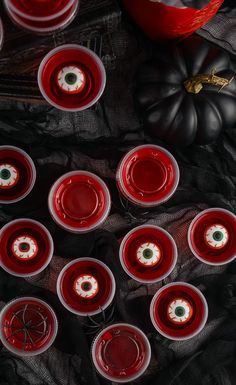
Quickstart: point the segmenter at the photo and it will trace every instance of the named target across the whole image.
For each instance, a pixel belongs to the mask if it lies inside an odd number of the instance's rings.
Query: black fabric
[[[47,105],[35,105],[17,102],[0,102],[0,144],[16,145],[27,151],[37,166],[37,182],[31,194],[19,203],[0,207],[1,226],[13,219],[23,217],[35,218],[45,224],[52,234],[55,245],[55,254],[49,267],[39,275],[26,280],[14,277],[0,270],[0,307],[13,298],[28,294],[45,299],[56,311],[59,323],[59,333],[54,345],[42,355],[30,358],[18,358],[9,353],[1,345],[0,356],[0,385],[93,385],[110,383],[96,374],[90,360],[90,348],[94,337],[104,326],[112,322],[129,322],[142,328],[151,342],[152,352],[151,364],[142,378],[136,382],[143,385],[235,385],[236,337],[236,263],[220,267],[207,266],[197,261],[188,249],[186,233],[189,225],[195,214],[208,207],[222,207],[236,213],[236,128],[224,132],[217,142],[210,146],[192,146],[184,149],[171,148],[160,142],[154,142],[168,148],[178,160],[181,175],[180,184],[174,196],[166,203],[153,209],[147,210],[132,207],[120,198],[115,183],[115,170],[122,155],[133,146],[153,141],[151,137],[146,137],[138,120],[132,96],[134,72],[152,52],[152,44],[130,24],[122,24],[119,30],[112,33],[112,46],[116,53],[116,61],[113,68],[107,69],[108,80],[104,95],[94,108],[81,113],[70,114],[58,111]],[[112,195],[112,209],[108,219],[101,229],[84,235],[71,234],[57,227],[50,217],[47,206],[47,197],[50,186],[63,173],[76,169],[85,169],[96,173],[107,183]],[[117,286],[116,295],[112,306],[100,315],[89,319],[74,316],[63,308],[57,297],[55,288],[57,276],[62,268],[70,259],[87,256],[97,258],[105,262],[113,271]],[[176,267],[169,277],[159,284],[145,286],[132,280],[122,270],[118,256],[119,239],[132,228],[143,223],[157,224],[169,231],[176,241],[179,255]],[[149,317],[149,305],[153,295],[159,287],[169,282],[179,280],[189,282],[200,288],[206,296],[209,306],[209,319],[204,329],[199,335],[188,341],[171,341],[162,337],[154,330]]]

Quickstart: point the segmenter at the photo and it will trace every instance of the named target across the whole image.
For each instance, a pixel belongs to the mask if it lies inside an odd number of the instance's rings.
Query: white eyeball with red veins
[[[208,246],[215,249],[215,248],[219,249],[224,247],[227,243],[229,239],[229,235],[227,229],[222,225],[218,224],[214,224],[206,229],[204,236],[205,242]]]
[[[12,247],[12,251],[15,256],[20,259],[27,260],[34,258],[37,255],[38,251],[38,246],[36,241],[34,238],[27,236],[21,236],[17,238],[13,241]]]
[[[93,277],[93,276],[85,274],[87,275],[82,275],[76,279],[74,286],[74,289],[77,294],[81,297],[86,299],[90,299],[94,297],[98,292],[99,289],[97,280]]]
[[[18,181],[19,177],[19,174],[17,169],[13,166],[9,164],[1,164],[0,167],[0,187],[5,189],[14,187]]]
[[[156,244],[148,242],[149,243],[143,243],[137,250],[137,259],[140,264],[147,266],[152,266],[158,263],[161,257],[161,253],[160,249]]]
[[[189,321],[192,316],[193,312],[193,310],[191,304],[186,300],[181,298],[177,298],[169,303],[167,310],[168,314],[168,318],[174,323],[185,323]]]
[[[79,67],[75,66],[66,66],[61,69],[58,73],[57,78],[57,82],[59,87],[63,92],[71,94],[75,94],[80,92],[82,91],[84,87],[86,82],[86,78],[84,72]]]

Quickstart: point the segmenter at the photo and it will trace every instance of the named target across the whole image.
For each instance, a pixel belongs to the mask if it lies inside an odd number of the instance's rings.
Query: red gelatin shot
[[[123,383],[133,381],[141,376],[145,371],[150,363],[151,353],[151,348],[148,340],[144,333],[138,328],[132,325],[123,323],[111,325],[101,331],[95,339],[92,346],[92,360],[98,372],[107,379],[119,383]]]
[[[19,201],[24,198],[29,194],[33,187],[35,183],[36,177],[36,171],[35,166],[32,160],[27,153],[20,149],[16,147],[12,146],[0,146],[0,204],[14,203]]]
[[[0,314],[0,338],[2,343],[8,350],[17,355],[22,356],[33,356],[45,352],[53,343],[56,337],[58,328],[58,324],[56,316],[52,308],[45,302],[37,298],[31,297],[21,297],[9,302],[2,310]]]
[[[94,52],[89,49],[79,45],[72,44],[70,45],[63,45],[54,49],[47,54],[42,61],[39,67],[38,74],[38,84],[41,92],[46,101],[56,108],[67,111],[82,111],[94,105],[100,98],[104,90],[106,82],[106,74],[104,66],[100,59]]]
[[[111,205],[111,200],[109,191],[106,185],[99,177],[92,173],[85,171],[71,171],[73,172],[66,173],[55,182],[50,191],[48,200],[49,210],[53,219],[58,225],[71,232],[80,233],[91,231],[100,226],[107,219]]]
[[[99,313],[107,308],[112,302],[115,292],[116,285],[115,284],[115,280],[111,271],[103,262],[92,258],[81,258],[72,261],[63,268],[58,277],[57,284],[57,293],[60,300],[66,309],[77,315],[84,316],[91,316]]]
[[[51,260],[53,255],[53,240],[48,230],[40,223],[34,220],[23,218],[25,219],[18,219],[10,222],[1,228],[0,233],[0,266],[9,273],[16,276],[25,277],[33,276],[40,273],[42,271],[47,267]]]
[[[125,198],[134,204],[144,207],[150,207],[158,205],[165,202],[174,194],[179,182],[179,169],[176,161],[172,155],[165,149],[155,145],[143,145],[134,148],[125,155],[121,161],[118,167],[116,176],[118,188]]]
[[[194,286],[183,282],[175,282],[165,286],[158,290],[152,300],[150,308],[150,315],[152,323],[156,330],[165,337],[174,340],[186,340],[195,336],[204,328],[208,315],[208,306],[205,298],[201,292]]]
[[[144,283],[154,283],[160,281],[169,275],[175,266],[177,259],[177,248],[174,240],[169,233],[160,227],[149,225],[142,225],[131,230],[122,240],[119,253],[121,265],[128,275],[137,281]]]
[[[192,252],[200,261],[210,265],[222,265],[230,262],[235,259],[236,255],[235,232],[236,234],[236,216],[229,211],[219,208],[211,208],[201,212],[194,218],[189,227],[188,234],[188,240],[189,246]]]
[[[13,22],[17,25],[36,34],[49,34],[67,27],[73,20],[76,15],[79,5],[79,1],[77,0],[29,0],[4,0],[6,11]]]

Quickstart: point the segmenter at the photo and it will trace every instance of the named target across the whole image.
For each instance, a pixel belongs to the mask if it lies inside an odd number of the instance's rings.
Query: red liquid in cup
[[[43,34],[51,33],[57,30],[65,28],[74,18],[76,14],[78,8],[79,0],[61,0],[57,1],[47,0],[5,0],[5,5],[8,13],[12,20],[21,27],[29,30],[36,33]]]
[[[166,150],[158,146],[152,145],[145,145],[136,147],[125,155],[125,156],[120,163],[117,170],[117,185],[123,195],[134,204],[145,207],[151,207],[162,203],[168,200],[173,194],[178,186],[179,178],[179,168],[173,156]]]
[[[160,334],[170,339],[177,340],[183,340],[191,338],[199,333],[203,328],[206,322],[208,314],[208,307],[205,298],[199,290],[193,286],[182,282],[175,282],[167,285],[158,290],[151,303],[150,312],[151,319],[154,326]]]
[[[115,324],[109,326],[100,333],[96,338],[93,344],[92,351],[92,357],[94,365],[100,374],[109,380],[120,383],[135,380],[143,374],[149,365],[151,354],[151,350],[149,342],[147,338],[141,330],[134,326],[129,324]]]
[[[13,353],[22,356],[31,356],[39,354],[47,350],[51,346],[55,339],[58,327],[56,316],[52,308],[43,301],[33,297],[24,297],[13,300],[2,309],[0,316],[0,338],[4,346]]]
[[[38,82],[40,90],[45,99],[53,106],[62,110],[73,111],[81,111],[90,107],[98,101],[104,90],[106,79],[106,75],[104,67],[98,56],[90,50],[84,47],[77,45],[63,45],[49,52],[41,62],[38,73]]]
[[[51,189],[49,195],[49,209],[53,218],[57,224],[69,231],[76,232],[84,232],[93,230],[104,222],[109,213],[111,203],[109,191],[104,182],[94,174],[84,171],[74,171],[66,174],[57,180]]]
[[[188,241],[192,252],[202,262],[212,265],[222,265],[231,262],[236,256],[236,245],[235,241],[236,227],[236,218],[234,214],[226,210],[218,208],[206,209],[195,217],[190,225],[188,233]]]
[[[177,248],[174,239],[165,230],[160,228],[160,227],[148,225],[144,225],[135,228],[128,233],[123,240],[120,246],[120,260],[123,268],[130,277],[140,282],[147,283],[152,283],[160,281],[170,274],[176,264],[177,258]]]
[[[112,301],[115,293],[115,281],[112,273],[108,267],[102,262],[92,258],[81,258],[71,262],[65,266],[58,277],[57,286],[57,291],[59,298],[64,306],[71,312],[81,316],[94,315],[99,313],[108,307]]]
[[[36,172],[35,167],[31,158],[22,150],[18,148],[11,146],[0,146],[0,203],[14,203],[22,199],[27,196],[32,189],[34,185],[36,177]]]
[[[18,276],[32,276],[37,274],[44,270],[50,262],[53,254],[53,242],[50,234],[46,228],[40,223],[36,221],[28,219],[19,219],[11,222],[4,226],[0,231],[0,266],[9,273]]]

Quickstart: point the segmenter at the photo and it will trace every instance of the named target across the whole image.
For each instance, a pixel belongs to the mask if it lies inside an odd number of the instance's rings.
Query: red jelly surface
[[[95,340],[92,350],[93,361],[98,371],[105,377],[113,381],[124,382],[133,380],[141,375],[146,369],[150,360],[150,345],[145,335],[137,328],[128,324],[116,324],[110,326],[100,333]]]
[[[118,167],[117,176],[117,181],[119,189],[124,196],[133,203],[145,206],[153,206],[161,203],[169,199],[177,187],[179,179],[179,170],[176,162],[172,155],[163,148],[153,145],[146,145],[137,147],[132,150],[123,158]]]
[[[106,218],[109,212],[110,206],[110,197],[109,192],[104,182],[94,174],[81,171],[75,172],[67,173],[54,184],[49,195],[49,207],[54,220],[60,225],[71,231],[80,232],[90,230],[100,225]]]
[[[213,208],[214,209],[205,210],[196,217],[192,222],[189,229],[188,235],[188,239],[190,247],[195,256],[204,262],[215,265],[216,264],[222,264],[232,261],[236,256],[236,245],[235,241],[236,227],[236,219],[235,215],[228,211],[223,209]],[[205,233],[206,229],[215,224],[221,225],[226,228],[229,236],[228,240],[224,247],[218,249],[214,249],[207,244],[205,240]]]
[[[152,301],[150,311],[153,324],[161,334],[171,339],[186,339],[191,337],[199,332],[205,324],[207,317],[207,304],[200,292],[194,286],[181,283],[176,283],[167,285],[162,289],[157,292]],[[192,311],[192,315],[188,322],[180,323],[172,322],[168,315],[168,305],[177,298],[180,298],[187,301],[191,307]]]
[[[0,164],[9,164],[14,167],[17,171],[19,176],[18,180],[16,184],[10,188],[6,189],[0,187],[0,203],[6,203],[19,200],[26,196],[32,188],[34,184],[35,180],[35,170],[34,166],[30,162],[28,156],[21,150],[13,147],[3,146],[0,149]]]
[[[66,10],[73,4],[73,0],[32,0],[8,0],[8,4],[11,9],[21,16],[26,15],[30,17],[46,17],[50,18],[62,13]]]
[[[78,315],[96,314],[107,307],[111,303],[115,290],[115,283],[111,271],[102,263],[94,259],[88,258],[80,258],[65,266],[58,278],[57,289],[58,294],[64,306],[70,311]],[[75,283],[78,278],[84,275],[89,275],[95,278],[98,284],[98,292],[92,297],[88,298],[84,298],[77,294],[75,288]]]
[[[48,20],[31,20],[23,16],[19,16],[19,15],[12,11],[12,9],[8,8],[8,11],[12,19],[18,24],[24,28],[29,29],[36,32],[49,32],[62,27],[68,23],[74,15],[77,9],[78,5],[77,1],[75,1],[70,7],[67,11],[52,19]]]
[[[1,314],[1,339],[5,346],[17,354],[22,355],[38,354],[48,348],[54,340],[57,332],[57,321],[54,313],[50,307],[44,302],[32,297],[20,298],[12,302],[4,308]]]
[[[141,226],[136,228],[126,235],[122,242],[120,249],[120,257],[123,267],[130,276],[142,282],[156,282],[161,280],[171,272],[175,265],[177,258],[177,249],[173,238],[164,230],[156,226]],[[158,262],[152,266],[145,266],[138,262],[137,257],[137,252],[140,246],[146,243],[154,243],[160,250],[160,254],[161,256]]]
[[[38,222],[26,219],[22,219],[11,222],[0,230],[0,263],[3,268],[10,273],[21,276],[28,276],[36,274],[48,265],[52,256],[53,250],[53,246],[51,237],[47,230]],[[13,243],[17,238],[27,236],[33,238],[37,245],[37,254],[32,258],[26,259],[22,259],[16,256],[13,251]]]
[[[38,78],[41,91],[46,99],[55,106],[63,109],[72,110],[82,110],[94,104],[102,94],[105,84],[105,71],[102,63],[98,57],[91,51],[83,47],[74,45],[64,45],[51,52],[43,61],[40,68]],[[66,66],[75,66],[80,68],[83,72],[85,76],[85,85],[81,91],[81,92],[74,94],[70,94],[63,91],[58,85],[57,78],[59,71]]]

